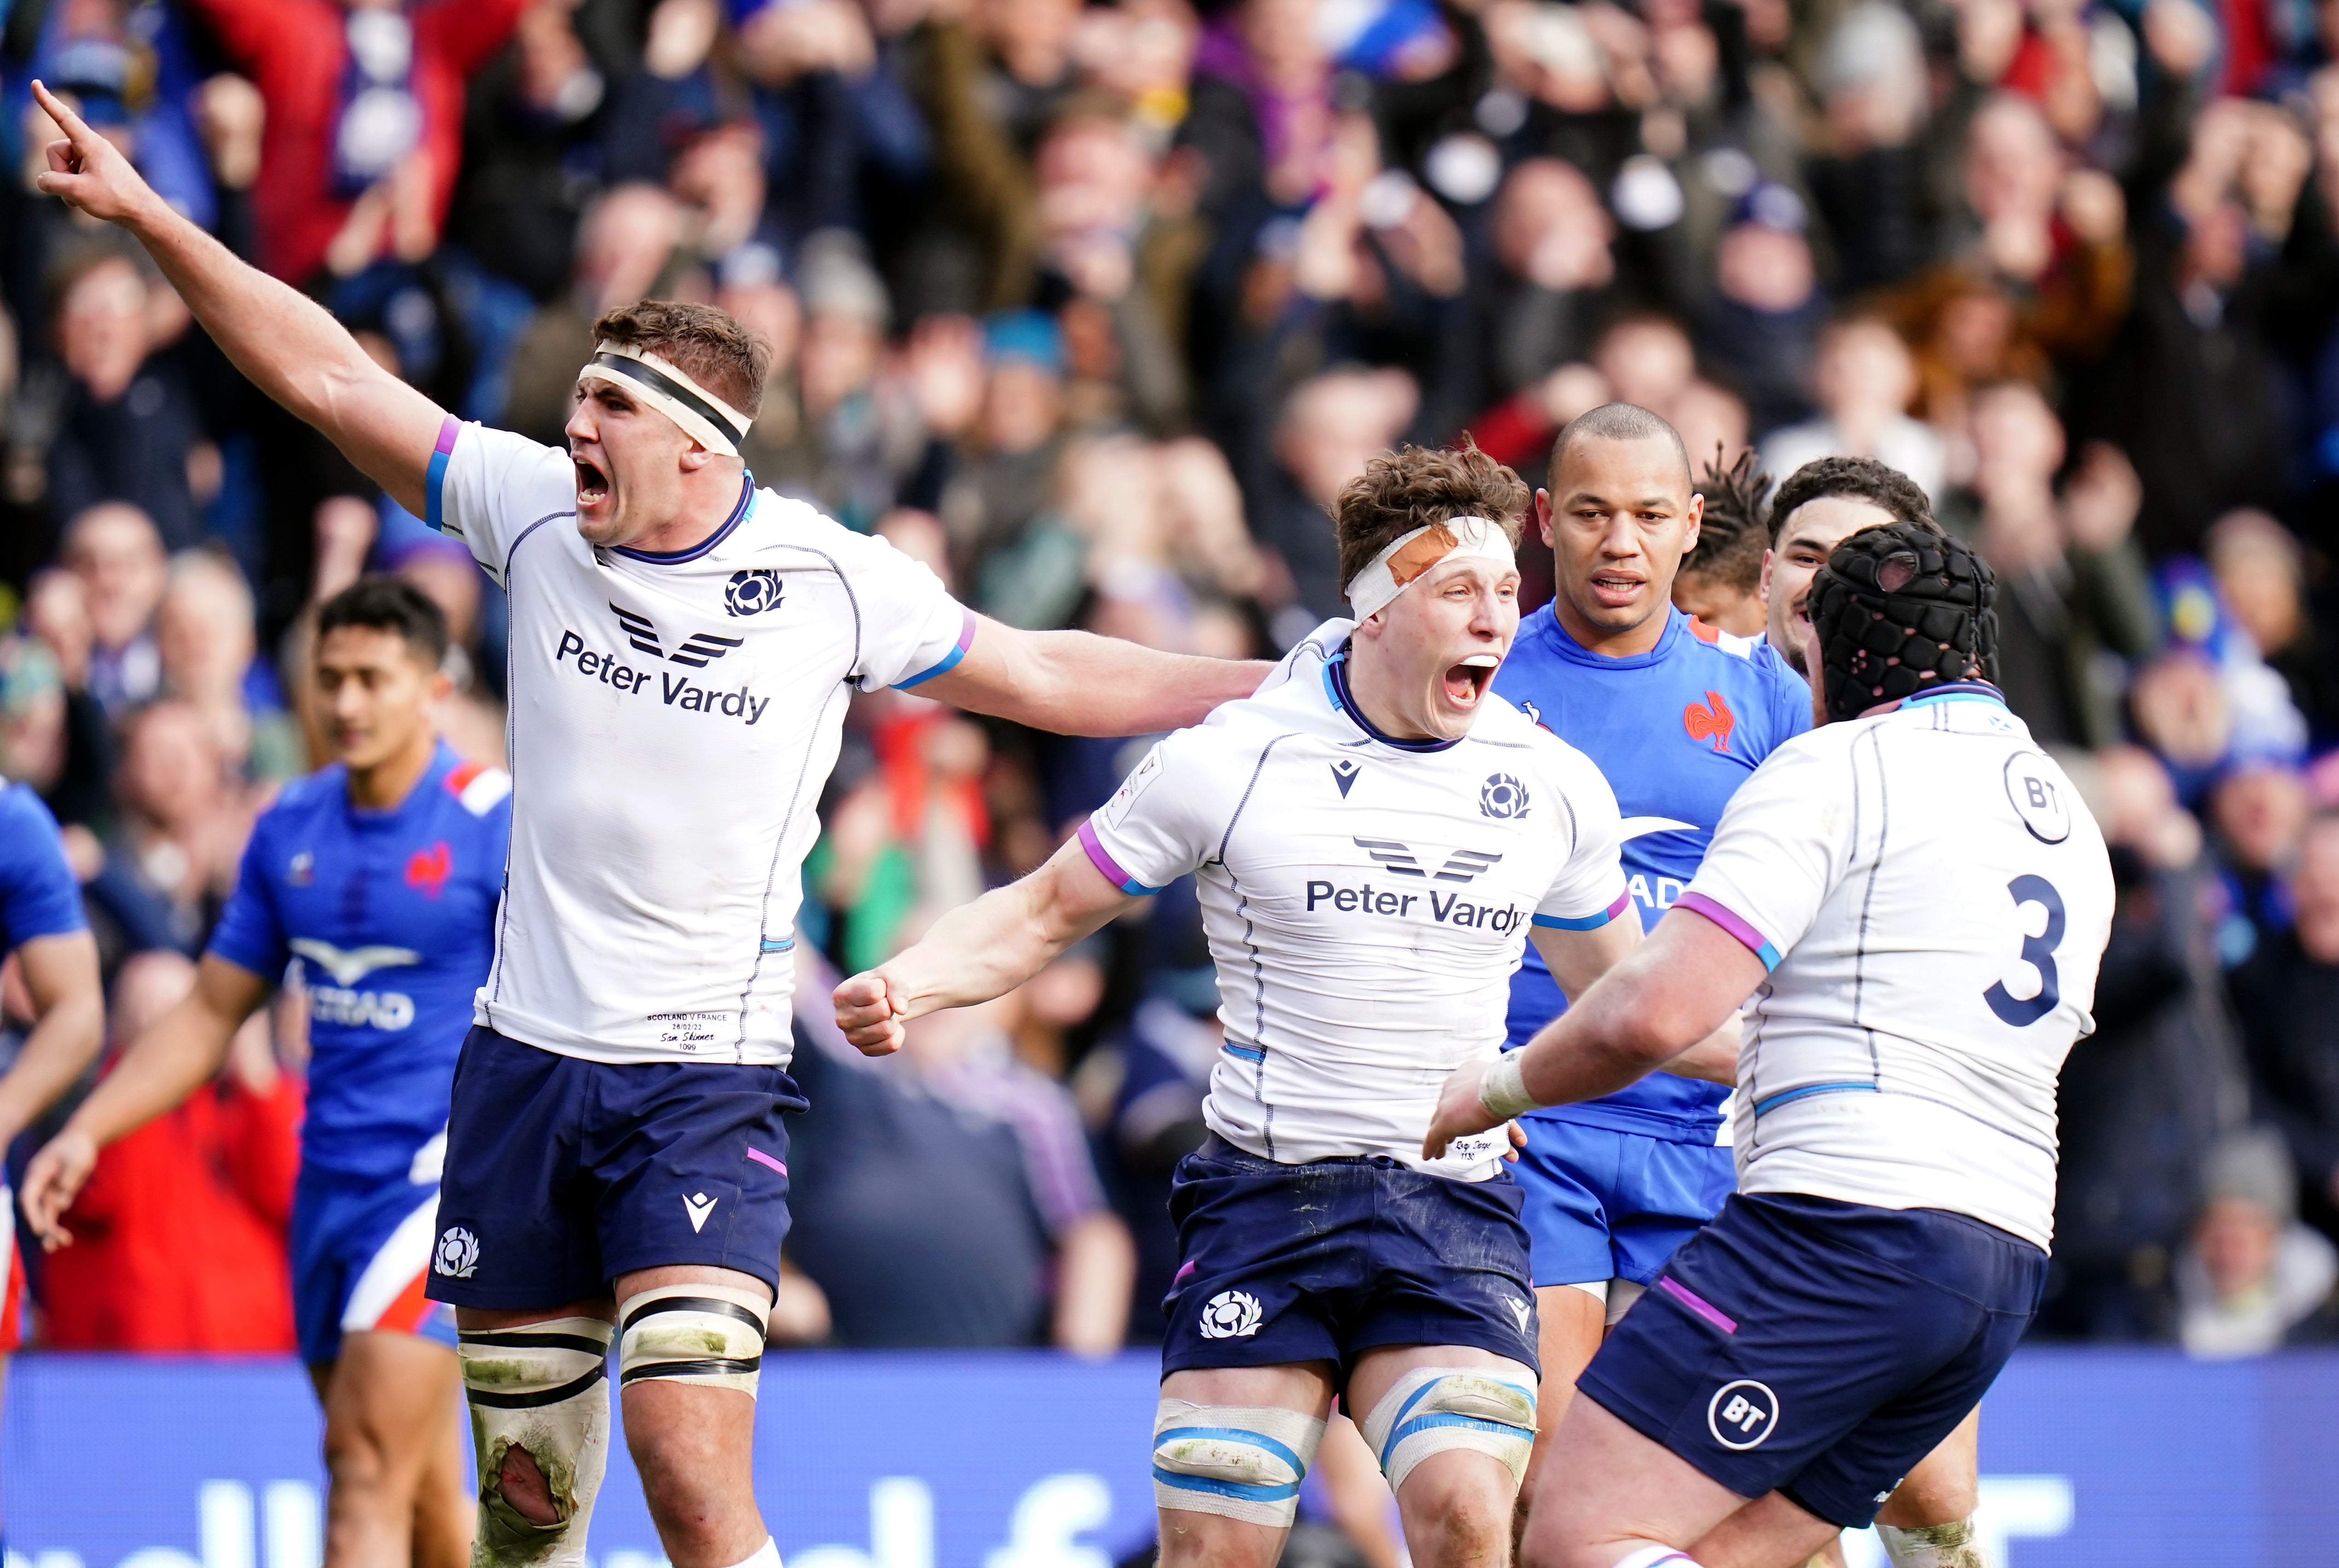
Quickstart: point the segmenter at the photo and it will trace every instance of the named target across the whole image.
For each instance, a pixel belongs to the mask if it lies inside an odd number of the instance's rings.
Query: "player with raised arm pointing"
[[[609,1434],[607,1350],[616,1341],[627,1437],[666,1553],[676,1568],[778,1563],[750,1486],[753,1395],[786,1216],[784,1109],[803,1104],[786,1073],[798,876],[851,691],[894,685],[1040,727],[1103,735],[1170,729],[1254,688],[1264,666],[1170,656],[1081,633],[1020,633],[962,610],[923,567],[804,506],[755,488],[737,453],[762,396],[767,350],[732,317],[710,307],[646,301],[602,318],[562,450],[458,420],[376,364],[317,304],[239,261],[155,195],[119,152],[38,84],[35,90],[66,137],[49,145],[39,189],[134,234],[219,346],[254,385],[323,433],[404,507],[460,538],[510,596],[512,846],[492,966],[456,1072],[430,1294],[456,1306],[479,1472],[479,1564],[577,1565]]]
[[[1541,1104],[1588,1100],[1652,1070],[1759,991],[1740,1065],[1736,1139],[1742,1188],[1714,1222],[1683,1247],[1591,1364],[1542,1472],[1524,1548],[1536,1568],[1694,1568],[1702,1542],[1726,1527],[1736,1552],[1795,1562],[1843,1528],[1865,1525],[1900,1477],[1967,1415],[2013,1351],[2044,1287],[2055,1188],[2056,1075],[2087,1016],[2114,894],[2103,838],[2069,784],[1989,685],[1995,634],[1989,568],[1965,545],[1903,521],[1852,533],[1812,583],[1807,655],[1820,727],[1778,749],[1732,798],[1695,880],[1646,942],[1523,1051],[1449,1077],[1423,1157]]]
[[[1525,487],[1484,453],[1406,450],[1374,459],[1339,497],[1335,526],[1354,619],[1328,622],[1295,648],[1268,689],[1164,740],[1041,871],[943,917],[916,946],[837,988],[838,1022],[863,1050],[890,1051],[906,1018],[1002,994],[1139,899],[1192,872],[1218,974],[1225,1040],[1203,1110],[1212,1136],[1179,1166],[1172,1203],[1183,1257],[1171,1292],[1153,1457],[1164,1568],[1271,1568],[1336,1395],[1357,1422],[1395,1491],[1413,1561],[1426,1568],[1498,1568],[1509,1559],[1513,1496],[1535,1434],[1535,1328],[1525,1234],[1500,1136],[1460,1140],[1425,1159],[1416,1141],[1445,1067],[1493,1058],[1503,1040],[1506,983],[1530,935],[1564,987],[1577,992],[1640,939],[1618,861],[1619,814],[1608,786],[1586,759],[1491,691],[1518,625],[1514,545]]]

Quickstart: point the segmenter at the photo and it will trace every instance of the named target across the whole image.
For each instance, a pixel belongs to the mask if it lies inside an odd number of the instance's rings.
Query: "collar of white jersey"
[[[604,341],[597,345],[580,378],[615,384],[664,414],[702,446],[723,456],[737,457],[753,420],[706,389],[669,360],[641,350]]]
[[[1379,612],[1438,564],[1451,558],[1486,558],[1515,568],[1516,556],[1507,535],[1499,525],[1485,518],[1466,515],[1413,529],[1390,541],[1349,583],[1347,592],[1355,618],[1360,622]]]

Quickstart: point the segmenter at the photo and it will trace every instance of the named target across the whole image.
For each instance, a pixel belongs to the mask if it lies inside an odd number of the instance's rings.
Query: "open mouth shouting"
[[[609,480],[601,467],[592,459],[572,453],[572,462],[575,468],[577,496],[580,507],[591,507],[607,498],[610,488]]]
[[[1448,702],[1460,709],[1474,708],[1489,689],[1493,676],[1501,661],[1501,656],[1490,652],[1472,655],[1446,669],[1442,681],[1443,691]]]

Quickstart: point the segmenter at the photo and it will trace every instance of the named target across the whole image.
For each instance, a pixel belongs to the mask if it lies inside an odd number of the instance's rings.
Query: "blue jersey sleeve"
[[[291,958],[287,937],[267,877],[269,838],[265,818],[253,834],[242,860],[237,883],[211,937],[207,951],[275,984],[283,976]]]
[[[28,785],[0,789],[0,954],[34,939],[84,931],[86,924],[79,886],[64,857],[58,825],[39,796]]]

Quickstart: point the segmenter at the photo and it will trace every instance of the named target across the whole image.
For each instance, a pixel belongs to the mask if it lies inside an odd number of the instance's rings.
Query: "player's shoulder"
[[[1542,725],[1500,694],[1489,692],[1475,719],[1466,744],[1504,755],[1543,777],[1547,784],[1573,794],[1596,786],[1602,794],[1614,794],[1605,775],[1590,756]]]
[[[256,818],[254,833],[281,832],[291,824],[309,822],[324,814],[337,814],[347,795],[347,769],[341,763],[331,763],[308,774],[284,782],[273,800]]]
[[[35,842],[40,837],[54,838],[60,831],[54,817],[35,790],[28,783],[0,784],[0,843]]]
[[[754,492],[752,508],[723,553],[725,564],[816,569],[822,566],[843,576],[922,565],[883,537],[857,532],[805,501],[761,488]]]
[[[1802,678],[1776,652],[1762,635],[1743,636],[1724,631],[1692,616],[1685,616],[1676,656],[1742,689],[1758,689],[1773,694],[1798,688],[1808,690]]]
[[[489,824],[509,818],[512,776],[502,767],[473,761],[461,761],[447,771],[439,782],[439,787],[467,815]]]

